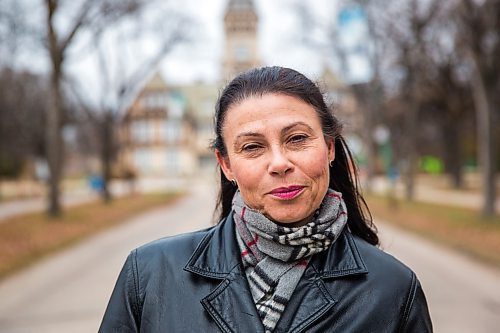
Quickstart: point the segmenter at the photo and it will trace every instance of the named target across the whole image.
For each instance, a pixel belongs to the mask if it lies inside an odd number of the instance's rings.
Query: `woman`
[[[221,188],[217,204],[220,212],[220,222],[212,228],[188,234],[162,239],[134,250],[129,256],[119,277],[99,332],[420,332],[433,332],[424,294],[414,272],[376,247],[379,241],[373,225],[364,212],[365,203],[357,188],[355,169],[350,153],[341,135],[341,125],[329,111],[317,86],[301,74],[293,70],[279,67],[268,67],[248,71],[235,78],[223,91],[216,105],[214,151],[221,170]]]

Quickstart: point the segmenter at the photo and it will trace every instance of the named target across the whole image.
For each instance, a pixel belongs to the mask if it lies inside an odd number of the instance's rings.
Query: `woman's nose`
[[[282,149],[272,149],[268,168],[268,173],[276,175],[283,175],[293,170],[293,164],[281,150]]]

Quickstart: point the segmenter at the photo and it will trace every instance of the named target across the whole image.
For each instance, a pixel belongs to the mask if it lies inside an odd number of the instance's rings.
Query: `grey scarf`
[[[318,210],[312,222],[300,227],[284,227],[276,224],[259,212],[248,207],[244,203],[238,190],[234,196],[232,205],[236,227],[237,238],[247,278],[256,307],[267,332],[272,332],[280,318],[312,255],[326,250],[337,239],[347,222],[347,213],[345,204],[341,193],[329,189]]]

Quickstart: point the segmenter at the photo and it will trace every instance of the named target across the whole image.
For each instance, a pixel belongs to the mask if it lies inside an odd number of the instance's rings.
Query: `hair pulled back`
[[[311,105],[315,110],[319,118],[324,135],[333,139],[335,144],[335,160],[329,168],[330,177],[329,188],[342,193],[345,201],[348,213],[348,226],[351,232],[374,245],[378,245],[379,241],[369,210],[359,190],[357,170],[351,154],[344,139],[341,134],[342,125],[327,106],[320,90],[317,85],[302,74],[292,69],[275,66],[252,69],[237,76],[223,89],[216,104],[214,121],[215,137],[211,148],[218,150],[223,156],[227,156],[227,149],[222,135],[224,123],[228,110],[249,98],[262,96],[268,94],[279,94],[295,97]],[[218,221],[230,214],[233,197],[238,188],[225,177],[219,166],[220,180],[220,188],[216,204],[215,213],[219,212]]]

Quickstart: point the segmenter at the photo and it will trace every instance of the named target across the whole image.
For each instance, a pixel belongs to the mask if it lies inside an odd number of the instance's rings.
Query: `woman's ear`
[[[330,162],[334,161],[335,157],[335,139],[331,138],[327,138],[328,154],[328,158],[329,162]]]
[[[220,166],[222,171],[228,180],[233,180],[234,178],[231,168],[230,164],[229,159],[227,156],[223,156],[220,151],[216,149],[215,154],[217,161]]]

